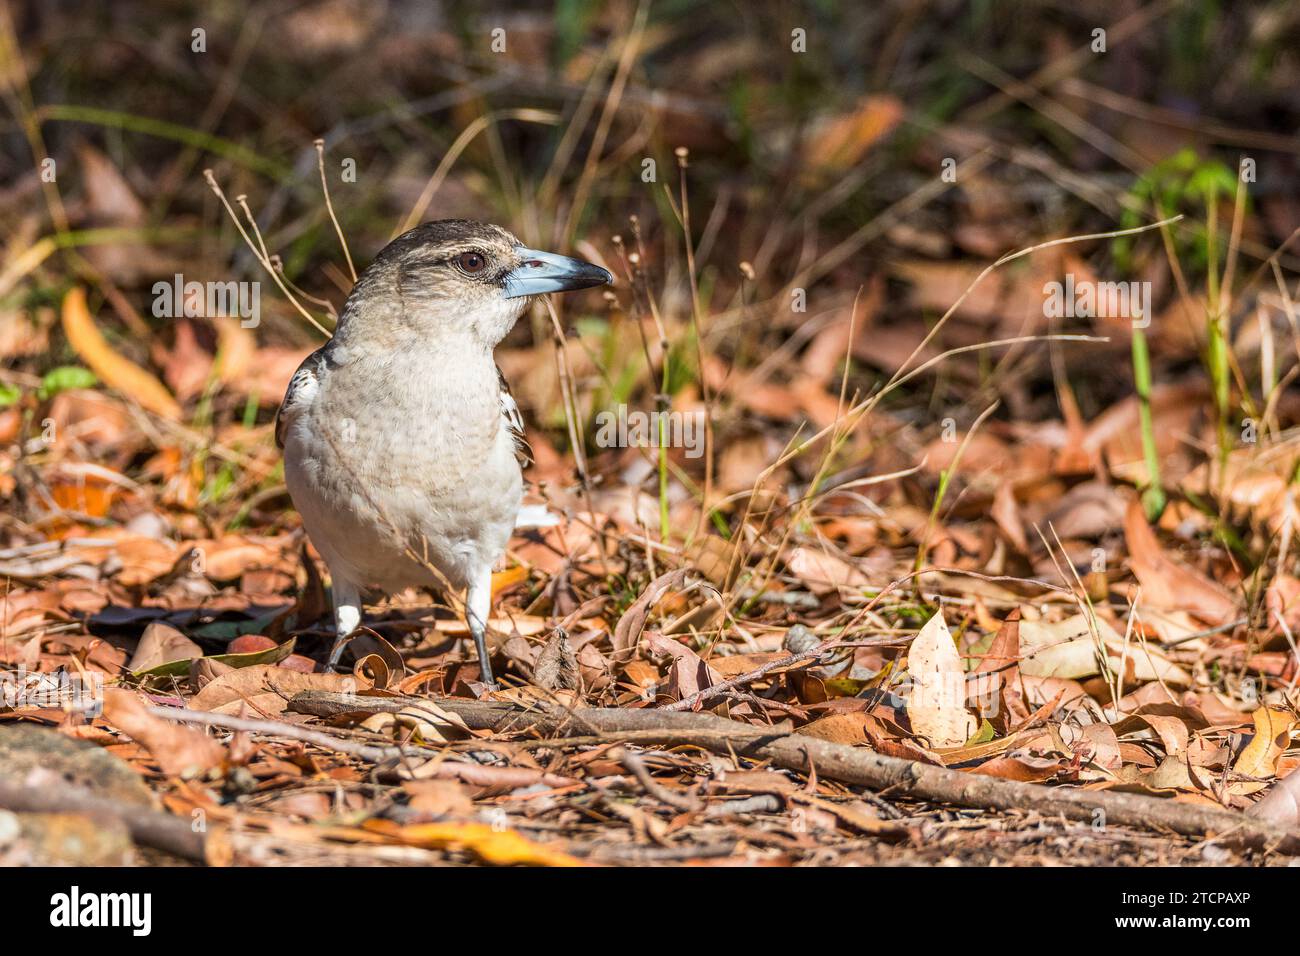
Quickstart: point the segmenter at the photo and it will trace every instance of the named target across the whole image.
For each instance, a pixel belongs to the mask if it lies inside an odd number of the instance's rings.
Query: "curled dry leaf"
[[[668,683],[663,692],[678,699],[690,696],[719,682],[720,678],[691,648],[658,632],[646,634],[644,643],[654,653],[670,656],[672,660],[668,675]]]
[[[446,711],[431,702],[421,702],[420,704],[407,706],[396,712],[378,712],[365,719],[360,726],[374,732],[386,732],[391,728],[412,729],[425,741],[436,742],[447,742],[465,739],[471,736],[470,730],[459,715]]]
[[[1094,617],[1092,622],[1082,613],[1058,622],[1021,621],[1020,636],[1022,650],[1021,673],[1032,676],[1072,679],[1091,677],[1100,673],[1098,636],[1105,648],[1107,665],[1110,670],[1124,675],[1126,681],[1140,682],[1158,680],[1174,686],[1185,687],[1193,685],[1192,677],[1187,671],[1166,657],[1162,651],[1150,642],[1131,639],[1127,641],[1103,618]],[[1095,622],[1096,634],[1091,630]]]
[[[534,672],[534,682],[539,686],[552,691],[564,689],[572,690],[579,688],[579,673],[577,657],[569,644],[566,631],[561,627],[557,627],[538,656]]]
[[[612,636],[613,659],[616,664],[626,664],[639,641],[651,608],[669,589],[680,586],[687,574],[687,569],[678,569],[659,576],[649,583],[643,592],[621,617]]]
[[[830,592],[841,586],[855,588],[866,587],[872,585],[872,577],[866,572],[878,569],[870,566],[865,570],[856,563],[851,562],[831,552],[807,547],[794,547],[787,556],[785,562],[790,573],[805,582],[810,589],[817,593]]]
[[[487,863],[501,865],[583,866],[582,861],[562,852],[554,850],[529,840],[513,830],[503,830],[487,824],[471,823],[441,823],[419,824],[402,827],[387,821],[372,820],[367,824],[367,828],[389,837],[399,843],[434,848],[451,848],[468,850]]]
[[[1013,488],[1009,481],[1003,481],[998,486],[994,494],[990,515],[1003,533],[1020,554],[1028,554],[1029,547]]]
[[[968,683],[967,694],[979,701],[979,712],[1005,730],[1023,721],[1029,712],[1022,698],[1020,687],[1020,641],[1019,634],[1021,611],[1017,608],[1012,610],[1000,627],[989,648],[975,669],[976,678]]]
[[[908,654],[908,669],[912,682],[911,691],[907,698],[907,711],[914,734],[927,739],[931,748],[960,747],[974,734],[978,726],[976,719],[966,708],[965,673],[953,639],[940,610],[927,622],[911,644]]]
[[[805,147],[806,169],[836,171],[854,167],[873,145],[891,132],[903,117],[903,106],[897,98],[884,95],[871,95],[863,98],[852,111],[830,119],[818,125],[809,137]]]
[[[1255,727],[1255,735],[1239,755],[1233,767],[1234,772],[1247,777],[1270,778],[1276,776],[1278,759],[1289,745],[1294,719],[1288,711],[1261,706],[1252,715]],[[1257,781],[1241,781],[1230,786],[1231,793],[1239,794],[1249,794],[1265,788],[1268,784]]]

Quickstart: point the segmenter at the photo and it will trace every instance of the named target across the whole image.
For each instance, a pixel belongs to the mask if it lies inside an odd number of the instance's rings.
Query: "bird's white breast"
[[[330,565],[344,568],[356,583],[392,591],[408,586],[440,583],[407,550],[426,558],[459,588],[498,559],[506,547],[522,496],[522,479],[511,438],[501,426],[497,373],[489,354],[431,355],[416,349],[347,355],[320,377],[310,403],[285,431],[285,480],[310,537]]]

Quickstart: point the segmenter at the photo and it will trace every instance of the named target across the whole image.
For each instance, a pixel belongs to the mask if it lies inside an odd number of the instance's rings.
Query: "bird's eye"
[[[459,268],[467,274],[476,274],[483,271],[487,264],[486,257],[480,253],[471,251],[462,253],[457,257],[456,262]]]

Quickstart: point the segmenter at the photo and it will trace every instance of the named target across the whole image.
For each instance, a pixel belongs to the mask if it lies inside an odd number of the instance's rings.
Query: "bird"
[[[467,625],[475,643],[483,684],[496,688],[486,643],[492,568],[505,553],[523,497],[522,468],[528,453],[521,413],[494,358],[494,350],[537,295],[596,287],[614,281],[607,269],[575,258],[528,248],[503,227],[473,220],[449,219],[424,222],[390,241],[358,277],[340,313],[332,338],[302,362],[289,382],[275,421],[275,441],[283,452],[285,484],[307,534],[329,571],[334,618],[334,639],[326,669],[332,673],[363,618],[363,593],[391,594],[409,587],[463,591]]]

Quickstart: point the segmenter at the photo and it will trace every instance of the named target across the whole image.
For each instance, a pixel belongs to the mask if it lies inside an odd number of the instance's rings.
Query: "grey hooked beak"
[[[504,277],[505,298],[511,298],[583,289],[611,283],[614,277],[604,268],[571,257],[519,247],[516,251],[523,261]]]

